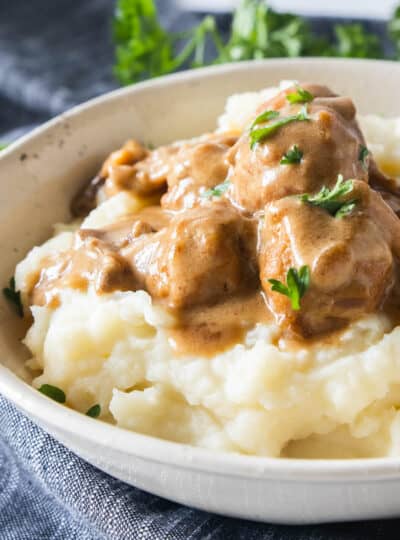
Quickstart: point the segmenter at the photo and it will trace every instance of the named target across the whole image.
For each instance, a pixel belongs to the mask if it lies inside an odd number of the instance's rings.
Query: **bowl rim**
[[[130,431],[102,421],[91,419],[83,414],[61,405],[44,396],[0,363],[0,393],[29,416],[35,418],[41,426],[47,425],[57,431],[58,426],[72,434],[88,441],[95,441],[101,446],[147,460],[171,466],[220,475],[250,478],[260,480],[266,478],[294,482],[307,480],[312,482],[331,481],[337,482],[350,481],[392,480],[400,477],[400,457],[341,459],[309,459],[264,457],[217,451],[174,442]],[[398,70],[400,76],[400,63],[388,60],[377,60],[326,58],[309,58],[283,59],[272,59],[232,63],[189,70],[157,78],[114,90],[89,100],[74,107],[37,127],[6,147],[0,154],[0,162],[10,154],[20,152],[30,143],[63,122],[91,109],[99,108],[105,104],[150,88],[161,88],[179,82],[188,82],[232,72],[245,72],[249,67],[254,68],[268,64],[281,66],[331,64],[332,68],[339,65],[365,65],[371,68],[386,66],[389,71]]]

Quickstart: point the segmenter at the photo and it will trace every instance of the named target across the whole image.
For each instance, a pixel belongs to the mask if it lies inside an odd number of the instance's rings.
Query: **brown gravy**
[[[190,354],[210,357],[235,345],[242,342],[247,331],[255,327],[259,323],[271,322],[273,317],[265,302],[264,296],[260,290],[249,294],[230,298],[219,304],[213,306],[199,307],[181,311],[178,315],[178,325],[170,331],[170,343],[179,354]]]
[[[32,277],[31,304],[58,306],[60,290],[68,287],[83,290],[92,285],[98,295],[119,290],[144,290],[174,314],[177,324],[170,332],[170,342],[178,353],[210,356],[243,341],[244,334],[258,323],[275,320],[284,336],[303,344],[332,338],[348,324],[366,314],[384,310],[396,326],[400,320],[398,262],[400,258],[400,191],[395,183],[380,172],[371,156],[363,150],[365,142],[355,117],[355,106],[349,98],[338,97],[324,86],[303,85],[313,96],[307,106],[307,121],[290,121],[255,146],[250,144],[251,133],[246,129],[239,138],[232,134],[211,134],[198,139],[162,147],[151,152],[135,141],[130,141],[107,159],[99,174],[73,203],[80,212],[95,207],[98,190],[104,198],[125,189],[153,204],[156,196],[161,202],[102,229],[79,229],[71,250],[46,259],[38,275]],[[351,190],[340,203],[352,206],[346,215],[338,217],[329,209],[304,202],[299,195],[335,189],[339,174],[351,180]],[[287,295],[271,290],[271,279],[286,283],[288,270],[308,266],[311,277],[299,310],[294,309]],[[284,91],[265,104],[259,112],[272,111],[277,116],[289,118],[301,112],[303,105],[290,103],[286,96],[294,88]],[[282,164],[282,157],[295,146],[301,151],[301,157],[296,163]],[[259,129],[266,122],[261,118]]]

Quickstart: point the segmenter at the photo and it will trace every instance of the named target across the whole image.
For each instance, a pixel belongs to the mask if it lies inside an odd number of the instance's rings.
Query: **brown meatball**
[[[382,233],[383,222],[378,212],[383,212],[397,219],[386,204],[377,212],[371,199],[376,196],[364,182],[356,182],[355,190],[359,201],[355,210],[349,215],[341,219],[333,217],[324,209],[308,205],[295,198],[285,198],[267,205],[265,211],[265,218],[260,245],[260,273],[262,285],[274,314],[280,324],[305,337],[335,329],[354,319],[379,307],[393,283],[394,271],[394,262],[391,250],[391,240]],[[294,312],[287,297],[277,292],[272,292],[269,278],[277,279],[285,283],[287,271],[291,267],[298,268],[308,264],[311,274],[310,286],[301,302],[301,310]]]
[[[355,107],[349,98],[337,97],[327,88],[314,85],[301,85],[315,96],[314,100],[306,105],[311,121],[295,121],[284,126],[251,149],[249,131],[245,132],[231,151],[229,157],[231,164],[229,177],[233,184],[230,194],[233,200],[243,208],[251,212],[262,210],[267,203],[289,195],[318,191],[324,185],[330,187],[336,182],[338,174],[342,174],[345,178],[357,178],[368,182],[367,167],[359,160],[360,146],[366,144],[355,120]],[[297,114],[303,105],[299,104],[288,104],[286,96],[293,88],[282,92],[261,107],[259,112],[266,110],[277,110],[282,118]],[[304,153],[300,163],[291,165],[279,164],[282,158],[295,144]]]
[[[131,255],[132,266],[139,269],[146,288],[153,297],[165,299],[171,308],[180,308],[207,303],[212,304],[230,295],[244,291],[251,286],[256,286],[258,282],[256,271],[255,252],[256,237],[255,222],[241,217],[235,209],[221,201],[204,207],[199,207],[176,215],[171,221],[168,227],[149,237],[148,241],[138,251],[135,247]]]
[[[223,182],[227,176],[229,165],[227,158],[228,151],[236,140],[230,136],[217,136],[206,141],[200,142],[195,145],[183,144],[176,156],[177,165],[168,177],[168,192],[162,197],[161,204],[164,208],[175,210],[191,208],[200,204],[205,204],[206,200],[200,196],[205,191]]]
[[[126,154],[124,149],[111,155],[102,168],[102,176],[106,177],[104,191],[107,196],[111,196],[122,190],[131,191],[138,195],[146,197],[158,192],[163,192],[168,186],[168,192],[163,199],[162,206],[173,210],[194,206],[199,200],[199,194],[206,189],[212,187],[226,179],[229,165],[226,159],[227,152],[236,141],[236,136],[211,134],[205,137],[185,142],[181,142],[159,147],[152,152],[146,151],[141,154],[141,159],[134,160],[130,163],[120,161]]]

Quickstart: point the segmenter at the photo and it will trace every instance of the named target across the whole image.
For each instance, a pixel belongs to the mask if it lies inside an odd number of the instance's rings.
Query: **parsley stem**
[[[262,141],[266,138],[274,134],[282,127],[290,123],[297,121],[310,121],[311,119],[308,113],[306,106],[303,106],[299,113],[287,117],[281,118],[270,124],[260,128],[255,128],[254,123],[250,131],[250,143],[251,149],[254,149],[257,144]],[[258,118],[262,117],[262,115],[258,116],[255,121],[257,123]],[[266,114],[272,111],[267,111],[262,114]],[[271,117],[275,119],[275,116]],[[262,120],[259,120],[260,123]]]

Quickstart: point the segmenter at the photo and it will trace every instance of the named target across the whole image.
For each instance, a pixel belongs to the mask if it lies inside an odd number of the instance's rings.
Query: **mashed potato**
[[[95,403],[101,405],[101,418],[128,429],[166,439],[214,449],[255,455],[279,457],[343,458],[400,455],[400,328],[391,329],[389,320],[382,314],[370,315],[350,325],[334,344],[327,342],[294,349],[278,338],[279,332],[275,325],[260,324],[247,334],[243,343],[211,358],[175,355],[167,330],[173,323],[170,316],[155,306],[147,292],[115,292],[99,296],[90,288],[86,294],[73,289],[63,291],[59,308],[32,306],[33,323],[24,341],[33,355],[28,365],[38,376],[33,380],[36,387],[46,383],[62,388],[66,393],[68,405],[83,413]],[[400,170],[400,120],[370,116],[359,119],[368,143],[381,168],[392,174]],[[40,247],[34,248],[16,269],[16,286],[24,293],[28,286],[28,276],[39,268],[44,257],[66,249],[71,245],[74,226],[57,226],[57,235]],[[261,92],[233,96],[228,100],[225,112],[219,120],[219,130],[242,129],[257,106],[276,90],[267,89]],[[99,228],[141,207],[141,202],[131,195],[120,193],[93,210],[83,223],[84,227]]]

